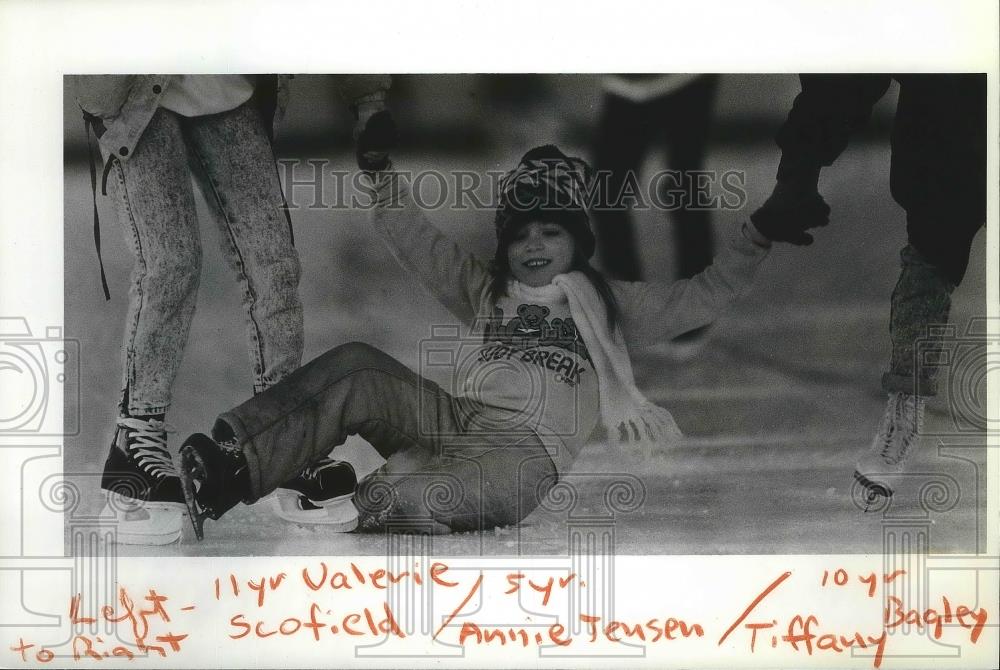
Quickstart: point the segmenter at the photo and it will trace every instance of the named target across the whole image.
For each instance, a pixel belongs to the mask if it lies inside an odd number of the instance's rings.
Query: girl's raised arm
[[[388,164],[387,168],[371,174],[373,181],[373,194],[376,199],[371,215],[374,227],[402,267],[413,274],[446,308],[465,323],[471,324],[478,312],[480,299],[489,281],[489,275],[486,266],[431,224],[422,211],[411,199],[407,181]]]
[[[724,248],[714,259],[712,265],[690,279],[668,282],[610,282],[621,309],[623,336],[628,344],[648,344],[669,339],[711,323],[728,309],[731,305],[750,284],[758,267],[768,253],[770,247],[751,240],[743,225],[734,228]]]

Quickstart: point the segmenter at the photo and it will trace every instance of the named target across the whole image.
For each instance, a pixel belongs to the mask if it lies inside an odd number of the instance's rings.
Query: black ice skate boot
[[[219,443],[204,434],[196,433],[187,438],[180,450],[180,474],[184,499],[196,535],[199,540],[203,540],[203,525],[206,518],[217,520],[236,505],[251,496],[248,465],[241,449],[234,443]]]
[[[357,511],[352,501],[357,482],[355,471],[349,463],[326,457],[304,469],[302,473],[279,488],[272,500],[272,509],[278,517],[294,523],[322,525],[331,531],[348,532],[357,527],[358,517]]]
[[[115,541],[121,544],[150,545],[164,545],[178,541],[181,536],[182,518],[185,508],[178,474],[167,448],[168,428],[164,421],[155,418],[119,417],[102,476],[101,487],[106,493],[107,502],[101,516],[112,515],[117,523]]]

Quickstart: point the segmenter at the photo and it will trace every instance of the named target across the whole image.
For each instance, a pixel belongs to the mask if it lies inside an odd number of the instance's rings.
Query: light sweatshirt
[[[598,386],[588,350],[578,334],[566,304],[541,304],[537,301],[523,302],[510,295],[492,303],[487,295],[491,280],[487,264],[470,254],[433,226],[411,199],[404,179],[383,177],[378,184],[379,204],[371,210],[374,227],[398,262],[469,329],[463,337],[475,343],[455,363],[460,404],[469,409],[471,429],[533,432],[542,440],[560,473],[566,471],[600,420]],[[769,250],[754,243],[743,234],[740,226],[734,226],[713,264],[691,279],[668,282],[608,282],[619,306],[619,328],[628,348],[660,342],[714,322],[747,287]]]

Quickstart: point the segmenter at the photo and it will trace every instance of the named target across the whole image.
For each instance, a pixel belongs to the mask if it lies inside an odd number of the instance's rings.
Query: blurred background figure
[[[595,170],[610,172],[610,178],[600,179],[599,185],[606,188],[598,202],[608,205],[594,212],[602,263],[610,276],[635,282],[643,278],[642,265],[627,197],[621,197],[630,173],[635,173],[635,184],[642,184],[637,174],[648,151],[656,145],[666,150],[666,165],[669,170],[680,172],[678,186],[686,193],[694,193],[689,172],[702,169],[708,144],[712,109],[718,82],[718,75],[676,74],[628,75],[616,74],[603,77],[604,98],[598,123],[594,158]],[[688,278],[700,272],[712,261],[713,249],[709,210],[688,207],[690,202],[682,202],[680,207],[671,213],[677,278]]]

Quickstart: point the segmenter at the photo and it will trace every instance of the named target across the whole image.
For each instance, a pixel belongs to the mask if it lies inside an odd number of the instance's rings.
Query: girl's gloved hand
[[[359,139],[365,128],[369,119],[379,112],[388,110],[383,99],[375,99],[373,100],[363,101],[351,106],[351,110],[355,118],[355,126],[353,130],[353,137],[356,142]]]
[[[355,130],[356,144],[356,157],[359,168],[366,172],[374,172],[386,169],[389,164],[389,152],[396,147],[398,140],[398,132],[394,121],[389,111],[382,105],[378,108],[369,108],[363,111],[359,104],[358,111],[358,125]]]

